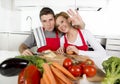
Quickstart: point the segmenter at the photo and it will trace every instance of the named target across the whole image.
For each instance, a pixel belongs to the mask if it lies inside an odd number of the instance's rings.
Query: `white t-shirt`
[[[95,38],[91,33],[91,32],[85,29],[83,30],[81,30],[83,36],[86,43],[87,44],[88,44],[95,50],[93,51],[87,51],[79,50],[79,55],[82,55],[89,56],[91,59],[96,60],[97,63],[99,59],[101,61],[100,59],[105,59],[103,58],[107,56],[105,49],[101,46],[101,45]],[[81,46],[83,45],[82,42],[81,38],[78,32],[77,39],[72,43],[70,43],[68,40],[68,43],[76,45]],[[60,43],[61,47],[64,46],[64,41],[65,43],[64,37],[63,35],[60,39]]]

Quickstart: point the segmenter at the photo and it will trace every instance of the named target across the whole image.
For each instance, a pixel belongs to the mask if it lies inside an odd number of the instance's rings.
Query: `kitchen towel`
[[[34,29],[33,30],[33,31],[37,45],[38,48],[46,45],[46,41],[44,33],[43,28],[39,27]]]

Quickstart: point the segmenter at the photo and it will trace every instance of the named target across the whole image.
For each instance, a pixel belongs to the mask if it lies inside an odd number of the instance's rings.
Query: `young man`
[[[46,46],[45,46],[38,48],[38,50],[36,51],[41,52],[48,49],[55,51],[60,47],[60,41],[59,37],[62,35],[58,33],[55,29],[55,15],[52,9],[48,8],[49,7],[45,7],[40,11],[40,15],[38,16],[40,16],[40,20],[42,24],[44,32],[46,39]],[[29,49],[31,48],[35,46],[36,46],[36,42],[33,34],[31,35],[20,45],[19,50],[22,55],[33,55],[33,52]],[[53,44],[55,45],[50,45]]]
[[[60,41],[59,37],[63,36],[62,35],[62,34],[57,32],[55,29],[56,29],[55,26],[55,15],[52,9],[48,8],[49,7],[44,7],[40,12],[40,20],[42,24],[44,32],[46,39],[46,46],[45,46],[38,48],[38,50],[36,51],[41,52],[45,50],[49,49],[53,51],[56,51],[60,46]],[[33,52],[29,49],[31,48],[35,46],[36,46],[36,42],[33,34],[30,36],[20,45],[19,50],[22,55],[33,55]],[[68,13],[72,16],[71,21],[72,24],[76,25],[76,24],[73,23],[78,22],[79,22],[77,25],[80,25],[83,29],[85,25],[81,18],[77,17],[78,14],[76,14],[71,10],[69,10]]]

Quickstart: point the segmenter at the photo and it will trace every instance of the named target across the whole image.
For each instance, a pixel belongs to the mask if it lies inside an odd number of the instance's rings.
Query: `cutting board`
[[[62,65],[65,58],[68,57],[72,58],[72,59],[80,61],[84,61],[88,58],[90,57],[84,56],[74,55],[70,55],[64,54],[66,55],[60,55],[55,53],[56,56],[52,57],[42,56],[39,57],[45,58],[47,61],[48,62],[53,62],[51,61],[57,62]],[[100,69],[96,66],[97,70],[97,74],[93,77],[87,77],[88,81],[93,82],[101,82],[105,76],[105,73]]]

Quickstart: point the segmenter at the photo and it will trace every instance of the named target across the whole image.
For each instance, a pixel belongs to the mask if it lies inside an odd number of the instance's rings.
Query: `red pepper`
[[[26,68],[21,71],[18,77],[18,84],[40,84],[40,79],[42,75],[41,74],[41,73],[35,65],[28,65]]]

